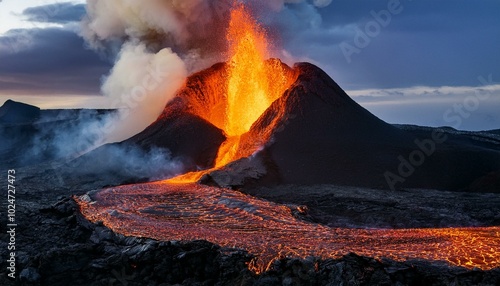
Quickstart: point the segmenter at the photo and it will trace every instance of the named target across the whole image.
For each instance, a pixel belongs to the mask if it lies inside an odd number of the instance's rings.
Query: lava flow
[[[350,252],[377,258],[390,258],[400,261],[411,259],[423,259],[429,261],[442,261],[454,265],[472,268],[490,269],[500,267],[500,227],[389,230],[333,228],[300,220],[292,216],[290,208],[236,192],[228,189],[204,186],[196,183],[209,170],[185,174],[169,180],[155,183],[130,185],[106,189],[93,195],[76,198],[85,217],[94,222],[100,221],[116,232],[128,235],[152,238],[162,240],[207,240],[222,246],[242,248],[259,257],[249,266],[258,272],[265,270],[270,261],[282,256],[299,257],[316,256],[324,258],[337,258]],[[265,32],[252,18],[244,6],[238,5],[233,9],[227,35],[229,47],[229,62],[216,67],[218,72],[205,77],[191,76],[193,88],[178,92],[182,111],[203,119],[224,132],[226,140],[219,148],[213,167],[219,168],[239,159],[252,155],[269,140],[278,118],[284,113],[279,100],[298,78],[296,73],[278,60],[269,60],[268,43]],[[272,107],[274,118],[262,119],[262,115]]]
[[[77,198],[83,214],[93,222],[101,221],[116,232],[132,236],[147,237],[165,241],[178,240],[206,240],[222,246],[242,248],[259,257],[251,265],[256,272],[264,271],[272,260],[279,257],[300,257],[315,256],[325,258],[338,258],[350,252],[370,257],[381,258],[389,258],[399,261],[414,259],[423,259],[429,261],[442,261],[453,265],[486,270],[500,267],[500,227],[423,229],[364,229],[332,228],[298,219],[293,216],[289,207],[273,203],[226,189],[192,184],[183,185],[160,182],[147,184],[124,186],[103,190],[91,198],[87,196]]]

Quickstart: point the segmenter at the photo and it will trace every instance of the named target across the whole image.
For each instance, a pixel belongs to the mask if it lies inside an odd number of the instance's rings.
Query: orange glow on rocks
[[[363,229],[333,228],[300,220],[294,217],[288,207],[249,196],[231,190],[194,184],[167,184],[161,182],[105,189],[94,196],[95,203],[78,199],[82,213],[93,222],[101,221],[116,232],[131,236],[148,237],[164,241],[177,240],[206,240],[222,246],[242,248],[257,256],[249,267],[256,272],[265,271],[270,262],[279,257],[300,257],[315,256],[325,258],[338,258],[350,252],[379,259],[388,258],[400,261],[419,259],[434,262],[438,261],[471,269],[476,267],[485,270],[500,267],[500,227],[407,229]]]

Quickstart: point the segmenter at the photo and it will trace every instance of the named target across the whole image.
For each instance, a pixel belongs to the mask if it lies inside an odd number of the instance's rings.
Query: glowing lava
[[[246,142],[242,142],[242,136],[250,130],[252,126],[267,109],[290,87],[297,77],[294,71],[276,59],[270,59],[269,44],[266,33],[252,17],[244,5],[239,4],[232,11],[228,30],[226,35],[229,48],[229,55],[228,66],[225,72],[225,77],[221,78],[216,76],[206,80],[204,84],[208,87],[203,94],[194,97],[201,101],[196,102],[190,101],[191,108],[190,112],[205,119],[225,132],[227,140],[220,146],[214,168],[220,168],[235,160],[252,155],[260,147],[260,143],[268,141],[273,125],[276,121],[269,123],[267,127],[268,132],[261,132]],[[212,170],[206,170],[186,174],[170,179],[169,183],[184,183],[195,182]],[[199,103],[210,101],[209,107]]]
[[[265,32],[251,16],[241,3],[231,13],[231,18],[227,35],[227,40],[229,44],[229,55],[230,53],[227,86],[227,105],[224,124],[224,130],[229,138],[221,147],[216,162],[216,167],[220,167],[242,157],[237,155],[239,151],[241,135],[249,131],[254,123],[274,101],[280,97],[295,79],[282,65],[279,61],[266,61],[269,56],[269,45]]]
[[[228,105],[224,130],[228,136],[239,136],[250,130],[251,126],[272,103],[281,96],[291,83],[286,71],[280,65],[264,62],[268,57],[268,43],[265,32],[252,18],[241,4],[237,9],[233,9],[227,36],[231,57],[229,61],[229,72],[227,98]]]
[[[94,196],[93,201],[78,199],[83,214],[93,222],[101,221],[116,232],[131,236],[148,237],[164,241],[175,240],[207,240],[222,246],[242,248],[257,256],[250,267],[257,272],[264,271],[272,260],[279,257],[299,257],[316,256],[324,258],[338,258],[351,252],[370,257],[381,258],[389,258],[399,261],[405,261],[411,259],[423,259],[429,261],[440,261],[453,265],[471,268],[477,267],[485,270],[500,267],[500,227],[423,229],[363,229],[333,228],[300,220],[294,217],[288,207],[245,195],[231,190],[194,184],[176,185],[160,182],[105,189]]]

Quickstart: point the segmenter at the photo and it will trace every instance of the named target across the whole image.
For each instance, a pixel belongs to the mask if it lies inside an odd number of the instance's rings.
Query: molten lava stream
[[[324,258],[337,258],[350,252],[370,257],[381,258],[389,258],[400,261],[411,259],[423,259],[429,261],[440,261],[453,265],[487,270],[500,266],[500,227],[423,229],[362,229],[332,228],[298,219],[292,216],[291,211],[288,207],[245,195],[231,190],[194,184],[168,184],[160,182],[147,184],[123,186],[103,190],[94,196],[95,203],[78,199],[82,213],[93,222],[101,221],[116,232],[128,235],[152,238],[165,241],[174,240],[207,240],[222,246],[243,248],[259,258],[252,263],[262,272],[271,261],[279,256],[298,257],[316,256]]]

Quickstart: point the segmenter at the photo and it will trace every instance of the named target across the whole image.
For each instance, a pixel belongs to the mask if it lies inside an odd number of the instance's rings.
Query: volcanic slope
[[[265,176],[251,182],[258,185],[279,184],[332,184],[380,188],[388,188],[392,184],[396,188],[427,188],[457,190],[467,190],[471,184],[478,179],[500,169],[500,140],[475,140],[471,137],[457,136],[445,129],[433,129],[415,134],[384,122],[356,103],[321,69],[309,63],[297,63],[293,69],[297,79],[287,91],[266,110],[252,126],[249,132],[241,136],[238,153],[248,153],[249,146],[260,152],[249,160],[258,160],[266,166]],[[174,157],[181,156],[187,164],[186,171],[212,167],[220,145],[227,138],[218,121],[224,111],[227,65],[222,63],[191,76],[176,98],[168,104],[159,119],[141,133],[126,141],[147,148],[153,145],[170,149]],[[235,169],[235,163],[227,167],[224,176],[232,176],[231,170]],[[420,152],[416,140],[426,147],[429,155]],[[433,131],[441,131],[439,138],[444,140],[433,141]],[[394,175],[388,183],[388,171]],[[259,142],[263,138],[267,138],[265,142]],[[213,172],[211,176],[217,176],[217,172]]]
[[[274,164],[281,182],[303,184],[333,183],[345,185],[386,188],[388,184],[385,175],[390,172],[403,178],[404,182],[395,185],[398,187],[409,187],[451,189],[455,190],[465,188],[475,179],[500,168],[500,142],[486,142],[471,140],[450,140],[457,138],[451,134],[441,134],[438,141],[433,140],[433,128],[418,138],[411,134],[382,121],[357,104],[325,73],[316,66],[306,63],[301,63],[294,66],[300,75],[296,82],[285,95],[276,102],[260,119],[251,132],[256,132],[266,123],[266,117],[272,117],[276,110],[284,106],[286,110],[279,128],[273,134],[273,139],[263,152],[269,161]],[[433,149],[430,145],[435,145],[436,151],[423,156],[414,156],[420,148],[416,143],[417,139],[429,152]],[[412,166],[407,171],[408,164],[400,168],[402,158]]]

